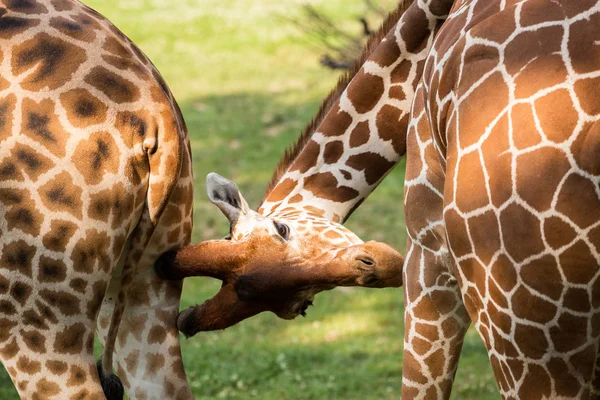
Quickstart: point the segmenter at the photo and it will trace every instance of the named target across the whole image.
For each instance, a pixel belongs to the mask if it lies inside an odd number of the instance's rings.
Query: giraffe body
[[[438,33],[415,98],[408,135],[405,204],[409,241],[404,275],[406,308],[405,357],[403,398],[432,398],[448,396],[464,334],[472,320],[486,347],[503,398],[590,398],[593,391],[594,362],[598,349],[599,261],[600,199],[596,100],[594,96],[600,61],[591,44],[600,36],[594,21],[600,17],[598,5],[591,2],[495,1],[466,1],[458,5]]]
[[[499,388],[504,398],[588,398],[596,390],[594,368],[598,346],[597,298],[599,266],[597,229],[600,225],[595,100],[593,94],[599,59],[593,47],[598,31],[594,24],[598,6],[594,2],[494,1],[415,1],[354,77],[298,156],[281,176],[263,205],[262,212],[275,218],[296,208],[321,211],[333,221],[344,220],[406,152],[405,213],[409,238],[403,275],[405,287],[405,351],[403,371],[403,398],[449,398],[466,328],[473,322],[487,347]]]
[[[182,283],[159,280],[150,267],[161,252],[187,244],[191,231],[192,185],[190,157],[186,128],[177,106],[160,75],[141,51],[101,15],[74,0],[1,0],[0,5],[0,305],[0,358],[23,399],[104,399],[93,355],[93,340],[95,330],[105,345],[113,322],[115,358],[105,369],[117,371],[130,398],[192,398],[183,369],[175,323]]]

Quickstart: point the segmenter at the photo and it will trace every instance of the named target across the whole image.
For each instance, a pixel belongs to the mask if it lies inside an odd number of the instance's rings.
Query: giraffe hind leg
[[[415,244],[408,254],[405,269],[405,282],[410,282],[405,287],[405,328],[402,395],[402,399],[449,399],[465,334],[470,323],[468,315],[462,302],[460,288],[444,264]]]
[[[93,342],[93,328],[91,323],[75,322],[50,325],[44,336],[35,334],[28,326],[16,326],[11,336],[0,345],[0,360],[8,372],[19,394],[22,399],[82,399],[100,400],[105,398],[103,393],[94,363],[92,346]]]
[[[49,398],[70,399],[75,398],[100,399],[104,397],[93,354],[95,319],[108,279],[108,273],[99,269],[94,275],[80,273],[80,269],[96,264],[91,259],[86,265],[78,264],[76,268],[68,261],[82,253],[88,254],[98,243],[81,231],[75,233],[79,238],[71,254],[48,250],[41,242],[41,238],[15,234],[9,231],[0,244],[0,361],[5,367],[22,399]],[[34,272],[39,279],[32,283]],[[0,224],[2,220],[2,211],[0,207]]]
[[[168,250],[181,246],[189,241],[189,235],[181,235],[181,243],[167,244],[169,230],[161,228],[160,223],[158,229],[154,229],[150,243],[142,247],[133,243],[131,252],[137,253],[142,257],[124,261],[123,270],[135,268],[136,273],[131,275],[126,301],[115,342],[113,368],[120,378],[127,394],[131,396],[154,398],[168,398],[189,399],[193,398],[186,379],[179,346],[179,334],[175,324],[179,308],[179,302],[182,286],[182,281],[166,281],[159,278],[154,271],[153,266],[158,255]],[[98,336],[104,345],[107,340],[109,323],[113,314],[114,304],[121,290],[122,274],[117,267],[109,286],[98,319]],[[143,219],[148,226],[139,229],[152,229],[149,219]],[[124,264],[136,262],[135,267]],[[189,224],[180,224],[182,229]]]

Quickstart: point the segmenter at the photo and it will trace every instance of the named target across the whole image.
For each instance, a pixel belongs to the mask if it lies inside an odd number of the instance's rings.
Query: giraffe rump
[[[371,35],[363,49],[360,56],[356,59],[347,71],[339,78],[337,83],[333,90],[329,93],[322,103],[316,115],[305,128],[294,144],[285,151],[276,168],[267,187],[265,194],[261,202],[262,204],[278,183],[283,175],[298,156],[331,109],[366,61],[389,31],[394,27],[405,12],[415,0],[400,0],[398,7],[388,15],[377,31]]]
[[[132,397],[193,398],[183,367],[175,321],[182,283],[161,281],[154,273],[144,273],[161,253],[187,244],[190,240],[193,184],[187,131],[177,106],[161,76],[140,49],[102,15],[76,0],[0,0],[0,34],[1,38],[0,99],[0,304],[11,305],[0,309],[0,362],[9,374],[21,398],[98,399],[123,398],[123,389]],[[104,346],[104,356],[98,368],[95,364],[93,346],[95,334]],[[155,336],[137,333],[160,331],[160,347]],[[155,365],[147,368],[132,367],[131,359],[142,365]],[[155,359],[160,359],[169,369],[158,367]]]

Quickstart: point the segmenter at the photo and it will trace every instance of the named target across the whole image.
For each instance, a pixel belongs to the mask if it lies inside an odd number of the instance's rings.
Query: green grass
[[[169,84],[184,112],[192,142],[195,175],[198,182],[196,189],[194,241],[224,236],[228,229],[226,220],[207,200],[204,191],[204,176],[212,170],[236,181],[252,206],[258,204],[279,157],[317,110],[320,101],[334,84],[339,74],[318,66],[319,51],[307,44],[306,38],[281,16],[297,15],[301,2],[274,0],[83,0],[108,17],[149,55]],[[402,290],[333,290],[318,296],[306,319],[283,321],[270,314],[261,315],[223,332],[200,334],[182,343],[187,374],[197,399],[396,399],[400,398],[403,330],[402,313]],[[364,239],[384,240],[399,249],[404,249],[405,239],[402,205],[403,165],[399,165],[347,224]],[[465,344],[453,394],[455,399],[495,399],[499,397],[484,349],[476,333],[470,330]],[[350,29],[360,29],[352,20],[364,10],[361,0],[313,1]],[[218,283],[205,278],[186,280],[182,307],[203,301],[218,290]],[[0,399],[14,399],[17,395],[3,370],[0,374]]]

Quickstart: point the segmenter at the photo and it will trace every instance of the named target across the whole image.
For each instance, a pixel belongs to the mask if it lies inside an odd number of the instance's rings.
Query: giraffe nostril
[[[361,257],[357,257],[357,261],[367,266],[373,266],[375,263],[373,259],[369,257],[365,256],[359,256]]]

